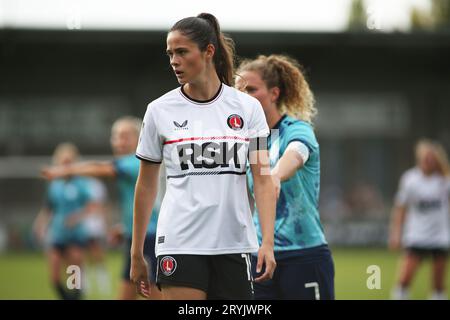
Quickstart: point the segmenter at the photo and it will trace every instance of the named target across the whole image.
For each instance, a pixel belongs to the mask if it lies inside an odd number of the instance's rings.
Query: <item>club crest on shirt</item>
[[[236,130],[240,130],[243,128],[244,122],[241,116],[240,116],[236,114],[233,114],[229,116],[227,120],[227,124],[231,129]]]
[[[160,262],[160,268],[162,272],[165,276],[169,276],[173,274],[175,271],[177,266],[177,262],[176,261],[173,257],[170,256],[166,256],[162,258]]]

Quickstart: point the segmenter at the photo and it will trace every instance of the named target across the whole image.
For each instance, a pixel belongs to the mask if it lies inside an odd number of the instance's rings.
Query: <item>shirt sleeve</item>
[[[250,141],[249,151],[262,150],[267,150],[267,137],[269,136],[270,132],[263,109],[260,103],[255,98],[254,103],[253,111],[250,121],[249,119],[248,134]]]
[[[408,177],[404,174],[400,180],[399,186],[395,199],[395,204],[398,206],[407,206],[410,201],[410,194],[409,181]]]
[[[127,171],[124,165],[123,166],[123,161],[120,159],[114,159],[112,162],[113,165],[117,176],[122,176],[126,175]]]
[[[312,127],[308,124],[299,122],[295,122],[289,126],[285,130],[285,134],[286,136],[285,143],[286,148],[291,142],[297,141],[303,144],[307,147],[310,154],[313,153],[317,145],[317,141]]]
[[[156,163],[162,163],[162,146],[160,137],[156,126],[154,106],[150,103],[145,114],[143,121],[136,153],[136,157],[142,160],[151,162]]]
[[[308,147],[303,143],[299,141],[291,141],[288,145],[285,151],[290,150],[294,151],[298,153],[302,159],[304,165],[308,161],[310,153]]]
[[[113,163],[117,176],[120,177],[131,180],[136,180],[138,176],[139,172],[139,161],[135,158],[126,157],[122,157],[114,160]]]
[[[254,103],[253,112],[250,120],[249,121],[249,138],[263,137],[267,137],[268,136],[270,132],[266,119],[263,109],[260,103],[255,99],[254,98]]]

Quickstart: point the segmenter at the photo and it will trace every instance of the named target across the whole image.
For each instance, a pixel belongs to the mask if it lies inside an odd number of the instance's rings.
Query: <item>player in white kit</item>
[[[432,299],[446,299],[445,286],[446,259],[450,241],[449,208],[450,184],[450,171],[446,154],[442,146],[438,143],[422,139],[418,144],[416,150],[417,166],[409,170],[403,174],[395,201],[395,206],[393,214],[389,244],[391,249],[405,248],[405,253],[401,262],[398,282],[392,293],[392,299],[407,299],[409,287],[417,269],[424,257],[431,255],[433,262],[432,270],[433,274],[433,288]]]
[[[266,141],[269,131],[262,107],[256,99],[231,87],[233,80],[233,42],[221,33],[218,22],[212,14],[204,14],[179,20],[170,30],[167,37],[167,53],[170,59],[170,64],[181,86],[167,93],[149,104],[145,116],[136,155],[142,160],[135,193],[131,276],[141,294],[147,295],[149,291],[145,262],[142,256],[142,248],[145,230],[156,194],[159,165],[163,160],[166,168],[166,192],[161,206],[157,229],[156,254],[158,258],[157,283],[165,299],[253,299],[250,253],[258,252],[257,268],[266,270],[255,282],[271,278],[275,267],[273,249],[276,194],[270,174]],[[249,158],[255,185],[256,202],[260,212],[263,240],[259,248],[248,200],[246,181],[246,159]]]

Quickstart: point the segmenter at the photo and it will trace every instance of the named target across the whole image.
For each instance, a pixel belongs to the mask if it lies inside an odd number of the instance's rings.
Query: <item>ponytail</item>
[[[260,55],[254,60],[244,60],[240,65],[238,69],[238,74],[247,71],[254,71],[258,73],[268,88],[279,87],[280,93],[277,103],[277,107],[281,113],[286,113],[291,116],[307,122],[311,123],[317,113],[314,96],[298,62],[293,59],[283,55],[272,55],[268,56]]]
[[[235,54],[234,43],[232,39],[221,32],[220,26],[218,21],[214,15],[207,13],[202,13],[195,17],[191,17],[185,18],[177,22],[169,31],[179,31],[184,35],[197,44],[201,51],[207,50],[206,49],[209,44],[215,45],[215,53],[213,59],[216,71],[220,81],[230,86],[233,86],[234,63],[234,56]]]
[[[222,33],[220,27],[219,23],[215,16],[211,14],[207,13],[200,13],[197,17],[205,20],[209,22],[213,29],[215,34],[217,46],[216,47],[216,52],[214,56],[214,60],[216,71],[221,81],[230,86],[234,85],[233,84],[235,46],[234,45],[234,41],[229,37]]]

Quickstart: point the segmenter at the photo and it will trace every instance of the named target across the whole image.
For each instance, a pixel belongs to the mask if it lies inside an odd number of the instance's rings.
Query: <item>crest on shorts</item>
[[[244,122],[241,116],[240,116],[236,114],[233,114],[229,116],[227,120],[227,124],[231,129],[236,130],[240,130],[243,128]]]
[[[173,257],[170,256],[166,256],[162,258],[160,262],[160,268],[162,272],[165,276],[169,276],[173,274],[175,271],[177,266],[177,262],[176,261]]]

